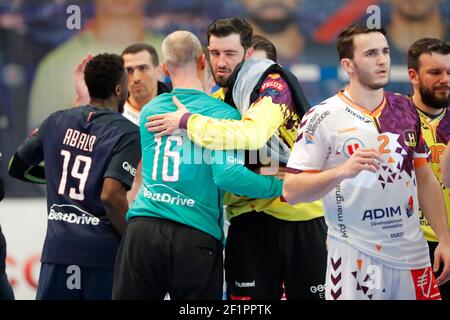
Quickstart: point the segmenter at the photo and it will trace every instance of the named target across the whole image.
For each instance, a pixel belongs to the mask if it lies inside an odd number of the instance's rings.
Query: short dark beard
[[[231,70],[230,75],[227,79],[221,78],[222,79],[217,79],[214,73],[214,71],[212,67],[212,65],[210,65],[211,73],[213,76],[215,83],[221,87],[226,88],[228,88],[230,85],[230,79],[232,75],[236,68],[236,67],[240,64],[236,65],[235,69]],[[247,50],[245,50],[243,60],[239,63],[243,63],[245,61],[245,57]]]
[[[446,108],[450,105],[450,95],[446,98],[437,98],[435,95],[433,90],[429,90],[422,85],[420,85],[419,90],[422,101],[425,105],[431,108],[437,109],[441,109]]]
[[[383,88],[387,86],[388,82],[379,84],[371,82],[370,81],[370,77],[367,72],[366,72],[362,69],[355,63],[355,70],[360,83],[367,88],[373,90],[378,90]]]
[[[229,77],[226,79],[223,78],[217,79],[213,73],[213,76],[215,83],[221,87],[228,87],[230,77]]]

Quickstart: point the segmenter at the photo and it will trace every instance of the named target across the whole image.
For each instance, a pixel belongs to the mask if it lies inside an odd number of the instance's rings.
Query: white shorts
[[[367,254],[363,253],[344,243],[328,236],[328,249],[325,298],[328,300],[440,300],[441,298],[438,287],[433,273],[431,267],[418,270],[402,270],[389,268]]]

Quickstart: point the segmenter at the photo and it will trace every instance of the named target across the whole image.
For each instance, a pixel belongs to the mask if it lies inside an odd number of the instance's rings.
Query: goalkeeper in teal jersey
[[[244,167],[244,152],[211,150],[197,146],[183,133],[160,138],[147,130],[144,126],[147,116],[174,111],[173,97],[177,97],[191,112],[215,118],[241,120],[238,110],[202,92],[202,84],[206,62],[199,40],[191,32],[179,31],[168,35],[163,43],[164,71],[170,75],[174,89],[171,94],[163,94],[154,99],[142,109],[140,126],[142,149],[143,186],[127,214],[128,228],[122,240],[116,262],[113,299],[163,299],[167,292],[172,299],[221,299],[223,287],[223,245],[225,241],[223,231],[223,196],[225,191],[252,198],[269,198],[282,196],[282,181],[274,177],[260,176]]]

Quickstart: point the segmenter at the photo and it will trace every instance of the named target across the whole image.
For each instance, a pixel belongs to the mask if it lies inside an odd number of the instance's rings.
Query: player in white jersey
[[[390,64],[389,49],[383,30],[368,28],[364,26],[350,26],[339,35],[337,45],[342,65],[349,75],[350,81],[348,88],[311,109],[300,124],[299,134],[288,164],[288,173],[285,179],[284,196],[289,203],[312,201],[323,197],[328,227],[328,259],[326,281],[326,299],[440,299],[437,285],[448,280],[450,269],[450,240],[445,209],[440,187],[427,161],[428,152],[420,133],[420,121],[412,103],[402,96],[384,92],[383,88],[388,82]],[[420,227],[418,211],[419,201],[423,211],[436,233],[440,241],[435,257],[436,261],[433,270],[437,271],[440,261],[445,262],[444,271],[436,282],[430,265],[428,247]]]

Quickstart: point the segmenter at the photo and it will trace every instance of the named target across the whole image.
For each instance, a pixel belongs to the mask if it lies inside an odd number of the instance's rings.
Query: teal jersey
[[[276,178],[258,175],[244,167],[244,151],[230,150],[226,151],[205,149],[189,140],[184,130],[169,136],[158,138],[152,133],[148,132],[144,125],[148,116],[176,111],[172,99],[175,95],[187,108],[192,113],[200,114],[214,118],[240,120],[241,116],[237,110],[222,102],[200,91],[189,89],[174,89],[173,92],[160,95],[144,106],[141,112],[140,128],[142,148],[142,168],[143,184],[135,200],[127,213],[127,221],[137,216],[147,216],[172,220],[193,227],[209,234],[219,240],[224,241],[223,224],[223,200],[224,190],[243,196],[254,198],[271,198],[281,196],[282,192],[282,181]]]

